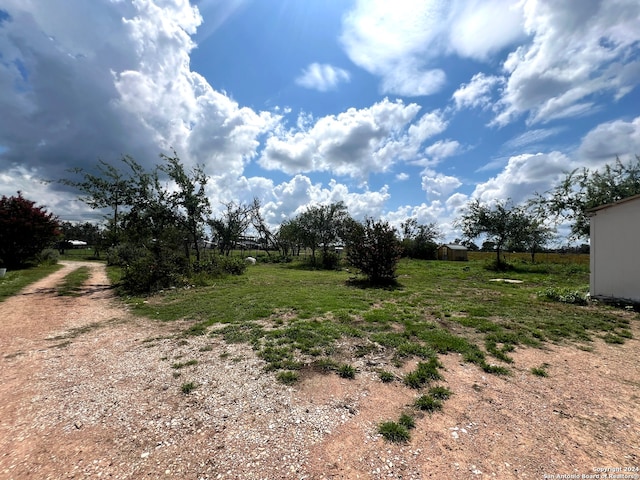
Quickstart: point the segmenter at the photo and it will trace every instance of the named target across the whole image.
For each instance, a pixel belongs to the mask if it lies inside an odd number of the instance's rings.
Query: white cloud
[[[436,197],[447,196],[463,184],[458,178],[431,171],[427,171],[422,176],[422,188],[430,198]]]
[[[130,154],[145,166],[157,163],[158,154],[173,146],[186,164],[204,163],[208,173],[230,172],[241,173],[244,164],[256,154],[259,136],[280,120],[278,116],[241,107],[224,94],[214,90],[202,76],[190,70],[190,54],[195,45],[191,38],[201,21],[198,11],[185,0],[97,1],[93,2],[52,0],[44,3],[9,0],[2,5],[10,17],[0,25],[0,50],[4,54],[0,66],[0,144],[6,149],[1,154],[4,165],[27,163],[37,169],[40,176],[55,179],[64,176],[67,168],[92,164],[99,158],[114,162],[124,153]]]
[[[594,106],[594,93],[610,93],[616,98],[620,98],[640,83],[640,62],[632,53],[640,40],[640,4],[635,0],[585,1],[553,2],[546,0],[528,0],[524,2],[525,28],[532,39],[531,43],[519,47],[510,54],[503,67],[508,77],[503,96],[498,106],[498,115],[494,121],[495,125],[505,125],[524,113],[529,112],[528,124],[543,123],[553,119],[572,117],[589,113]]]
[[[549,138],[557,135],[563,132],[567,128],[563,127],[555,127],[557,128],[537,129],[528,130],[520,135],[504,143],[504,147],[508,149],[520,149],[532,145],[536,145]]]
[[[412,158],[418,151],[423,141],[446,128],[446,123],[438,112],[431,112],[424,115],[414,124],[408,125],[416,116],[420,108],[417,104],[406,104],[399,100],[393,102],[385,99],[368,108],[359,109],[351,108],[340,114],[323,117],[312,123],[307,121],[298,123],[298,128],[287,131],[281,131],[267,139],[265,147],[259,161],[262,167],[268,169],[278,169],[291,174],[313,171],[330,171],[337,175],[354,177],[364,181],[371,172],[387,172],[395,162]]]
[[[605,163],[612,163],[617,155],[624,161],[636,155],[640,155],[640,117],[637,117],[629,122],[622,120],[618,120],[601,124],[596,127],[586,134],[578,150],[578,157],[583,163],[596,168]]]
[[[472,77],[471,81],[467,84],[463,84],[456,90],[452,96],[457,109],[468,108],[485,108],[491,105],[492,99],[491,93],[494,88],[504,82],[503,78],[495,76],[488,76],[482,73],[478,73]]]
[[[433,162],[439,162],[446,158],[453,156],[461,152],[461,146],[459,142],[454,140],[440,140],[425,149],[425,153],[431,158]]]
[[[555,186],[572,164],[570,158],[559,152],[552,152],[548,154],[525,154],[511,157],[503,171],[486,181],[478,184],[471,197],[487,202],[510,199],[515,203],[519,203],[532,197],[535,192],[542,193]]]
[[[487,60],[490,54],[494,54],[524,37],[524,20],[521,6],[521,2],[506,0],[467,0],[465,1],[453,2],[453,7],[450,13],[451,26],[449,32],[450,48],[462,57],[480,60]]]
[[[505,0],[487,0],[470,2],[466,0],[403,0],[392,2],[384,0],[359,0],[352,11],[345,15],[341,40],[346,52],[355,64],[373,74],[382,77],[381,88],[383,93],[418,96],[434,94],[442,89],[446,81],[446,73],[435,65],[435,59],[439,56],[453,53],[461,57],[485,60],[490,54],[505,48],[523,35],[521,10],[516,2]]]
[[[312,63],[303,71],[302,75],[295,79],[296,84],[310,89],[314,89],[323,92],[330,90],[335,89],[339,83],[350,81],[350,75],[346,70],[326,64]]]

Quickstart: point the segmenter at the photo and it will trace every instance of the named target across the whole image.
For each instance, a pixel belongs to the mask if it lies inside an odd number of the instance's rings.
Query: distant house
[[[636,303],[640,302],[640,255],[638,251],[640,236],[640,195],[636,195],[617,202],[601,206],[590,210],[590,295],[595,298],[624,300]]]
[[[468,249],[464,245],[454,244],[442,244],[438,249],[437,256],[438,260],[464,261],[468,261]]]

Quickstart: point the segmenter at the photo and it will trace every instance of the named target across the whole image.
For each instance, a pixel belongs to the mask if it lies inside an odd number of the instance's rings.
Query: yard
[[[545,475],[593,474],[599,468],[638,466],[640,384],[636,338],[640,333],[635,311],[580,303],[588,285],[588,265],[571,257],[541,257],[538,265],[511,258],[516,269],[499,275],[483,268],[485,260],[472,257],[471,262],[401,262],[397,286],[385,290],[366,288],[347,271],[310,271],[293,264],[263,264],[251,266],[246,274],[191,288],[170,290],[148,298],[128,298],[129,312],[104,289],[106,278],[91,277],[83,294],[75,286],[66,297],[73,261],[30,291],[1,302],[2,321],[3,373],[3,452],[0,471],[12,478],[99,474],[123,478],[398,478],[541,478]],[[391,422],[406,429],[408,439],[395,442],[380,435],[380,426]]]

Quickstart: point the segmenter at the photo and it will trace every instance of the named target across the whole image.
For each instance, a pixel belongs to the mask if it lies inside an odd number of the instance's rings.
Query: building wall
[[[590,292],[592,296],[620,299],[640,302],[640,225],[640,197],[595,211],[591,217]]]

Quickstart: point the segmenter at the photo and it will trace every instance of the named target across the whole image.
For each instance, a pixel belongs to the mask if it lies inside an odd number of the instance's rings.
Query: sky
[[[549,190],[573,168],[599,168],[618,157],[627,162],[640,152],[640,1],[629,0],[99,0],[0,0],[0,195],[14,196],[19,191],[68,222],[101,218],[78,200],[78,194],[57,181],[79,166],[90,172],[100,159],[116,165],[125,153],[150,169],[174,149],[188,168],[201,165],[209,176],[208,194],[216,213],[228,202],[247,203],[258,197],[266,220],[274,227],[312,205],[343,201],[355,219],[380,218],[396,226],[411,217],[424,224],[436,222],[448,242],[461,235],[454,223],[469,201],[510,200],[516,204]]]

